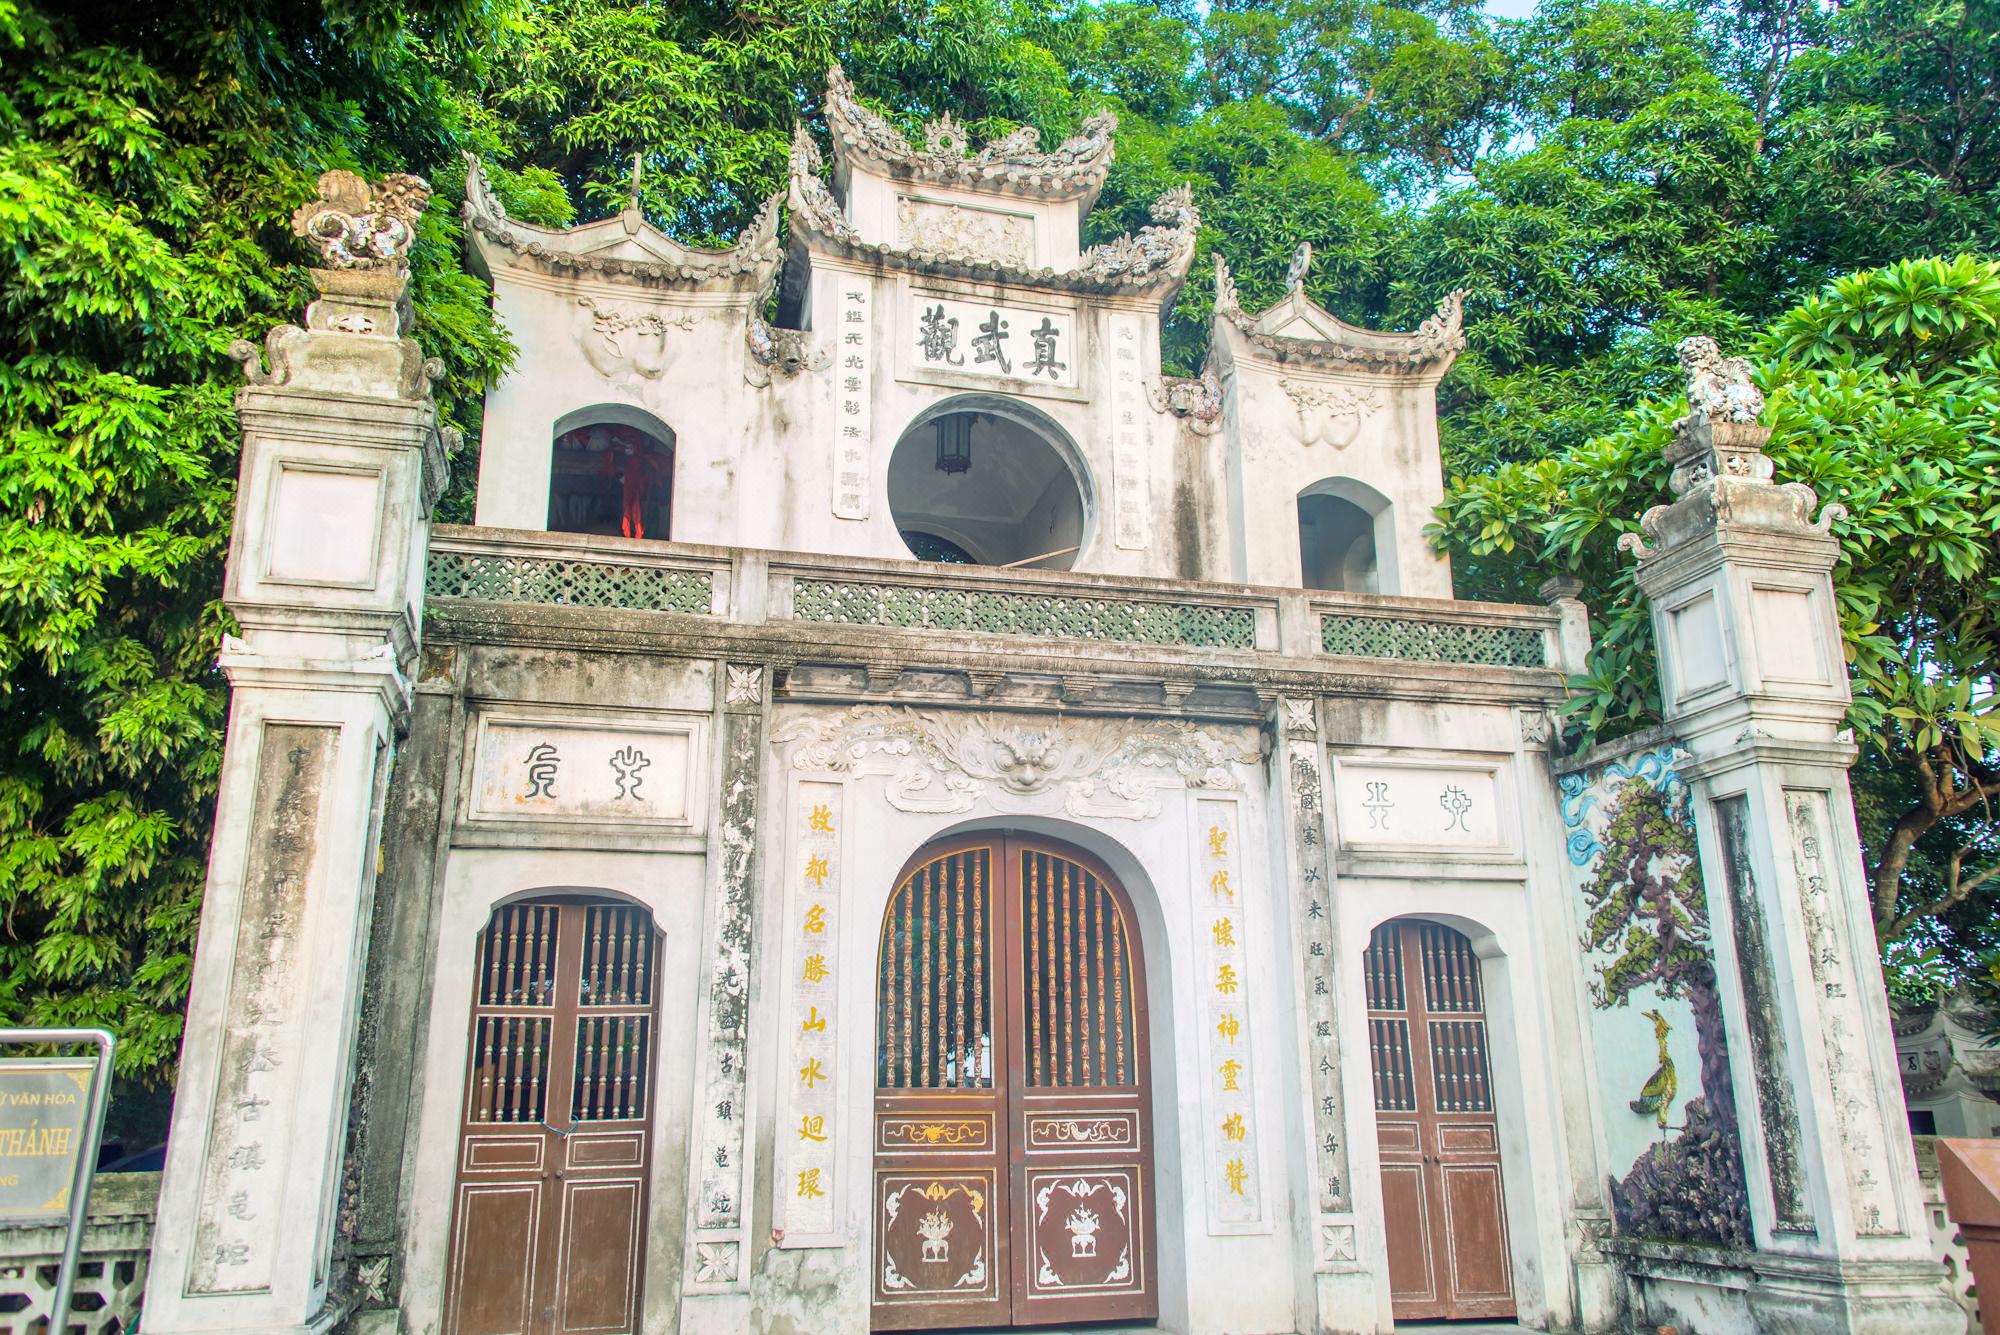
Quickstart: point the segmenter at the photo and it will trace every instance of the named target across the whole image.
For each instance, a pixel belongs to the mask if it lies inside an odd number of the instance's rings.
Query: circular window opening
[[[918,560],[1047,570],[1071,569],[1085,538],[1087,510],[1079,479],[1049,429],[1004,412],[965,408],[919,419],[899,440],[890,463],[888,486],[890,506],[903,541]]]
[[[667,539],[670,532],[673,471],[673,442],[633,425],[597,421],[559,433],[554,442],[547,528],[554,531],[638,538]]]

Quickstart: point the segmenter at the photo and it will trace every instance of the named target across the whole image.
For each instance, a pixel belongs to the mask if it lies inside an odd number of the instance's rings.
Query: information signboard
[[[96,1057],[86,1058],[0,1058],[0,1225],[56,1224],[69,1219],[79,1157],[85,1152],[92,1078],[99,1066]]]
[[[84,1219],[108,1099],[115,1044],[112,1034],[100,1029],[0,1029],[0,1046],[22,1046],[59,1055],[0,1058],[0,1225],[65,1225],[65,1243],[45,1328],[66,1331],[72,1323],[71,1293],[80,1257]],[[93,1057],[62,1054],[85,1046],[96,1049]],[[21,1313],[21,1326],[29,1327],[33,1313]]]

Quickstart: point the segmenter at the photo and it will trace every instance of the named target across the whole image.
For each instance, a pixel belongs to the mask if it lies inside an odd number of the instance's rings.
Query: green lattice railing
[[[1325,653],[1360,657],[1520,667],[1546,667],[1546,649],[1543,631],[1534,627],[1478,625],[1453,622],[1330,613],[1321,615],[1321,647]]]
[[[1149,644],[1250,649],[1255,647],[1255,615],[1251,608],[1204,604],[1152,602],[1102,598],[1077,598],[976,589],[965,590],[878,583],[854,583],[801,579],[794,584],[794,614],[799,620],[828,623],[889,626]]]
[[[428,596],[577,606],[648,610],[704,615],[712,611],[712,577],[708,571],[531,556],[432,551],[425,580]]]

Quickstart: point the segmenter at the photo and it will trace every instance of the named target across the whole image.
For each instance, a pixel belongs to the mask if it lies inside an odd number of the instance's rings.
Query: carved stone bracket
[[[1147,381],[1146,390],[1154,411],[1180,417],[1197,436],[1212,436],[1221,430],[1224,399],[1222,385],[1213,368],[1205,366],[1200,376],[1195,378],[1164,376],[1157,381]]]

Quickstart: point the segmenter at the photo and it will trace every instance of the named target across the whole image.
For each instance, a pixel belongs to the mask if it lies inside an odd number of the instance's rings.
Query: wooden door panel
[[[611,901],[563,897],[517,903],[497,909],[480,936],[454,1214],[454,1258],[447,1280],[445,1335],[601,1335],[632,1330],[638,1311],[649,1142],[646,1102],[652,1085],[658,937],[645,910]]]
[[[997,972],[1002,886],[996,838],[962,840],[927,851],[899,882],[884,915],[878,968],[876,1104],[874,1126],[872,1325],[876,1328],[987,1326],[1006,1323],[1010,1297],[1007,1281],[1010,1244],[1003,1092],[996,1039],[1007,998]]]
[[[1016,1022],[1010,1096],[1016,1245],[1014,1323],[1020,1325],[1154,1318],[1157,1311],[1152,1253],[1155,1239],[1148,1182],[1152,1171],[1143,980],[1137,937],[1121,895],[1105,869],[1060,846],[1022,837],[1009,843],[1013,920],[1008,939],[1016,954],[1010,973],[1026,1018]]]
[[[1426,1186],[1420,1163],[1393,1164],[1385,1162],[1381,1166],[1385,1230],[1388,1235],[1391,1291],[1399,1319],[1405,1319],[1406,1305],[1437,1303],[1438,1295]]]
[[[456,1308],[447,1312],[448,1324],[463,1335],[521,1335],[529,1329],[535,1278],[534,1242],[539,1233],[541,1196],[540,1183],[461,1186],[458,1192],[454,1244],[448,1289]]]
[[[1446,1164],[1441,1169],[1447,1235],[1450,1240],[1450,1292],[1460,1306],[1505,1300],[1511,1309],[1511,1266],[1502,1210],[1501,1178],[1498,1164]],[[1467,1309],[1465,1315],[1485,1314]]]
[[[1004,1241],[995,1219],[996,1175],[990,1168],[966,1173],[886,1172],[877,1174],[878,1242],[875,1288],[878,1326],[887,1307],[900,1325],[931,1326],[972,1324],[983,1319],[1003,1297]]]
[[[563,1241],[557,1328],[561,1333],[630,1331],[635,1318],[642,1184],[636,1180],[564,1182]]]
[[[1364,963],[1394,1315],[1399,1320],[1505,1317],[1514,1314],[1511,1267],[1479,965],[1467,937],[1441,924],[1406,920],[1386,924],[1373,932]]]
[[[1076,1303],[1084,1299],[1103,1300],[1144,1294],[1148,1285],[1141,1207],[1145,1204],[1138,1170],[1124,1167],[1106,1170],[1069,1168],[1027,1172],[1025,1215],[1029,1252],[1025,1258],[1026,1298],[1030,1305],[1045,1301],[1073,1312]],[[1017,1313],[1017,1323],[1038,1322],[1039,1313]]]
[[[1104,870],[1058,845],[987,834],[936,846],[912,859],[885,912],[878,966],[873,1309],[874,1328],[1028,1325],[1156,1317],[1142,971],[1127,908]]]

